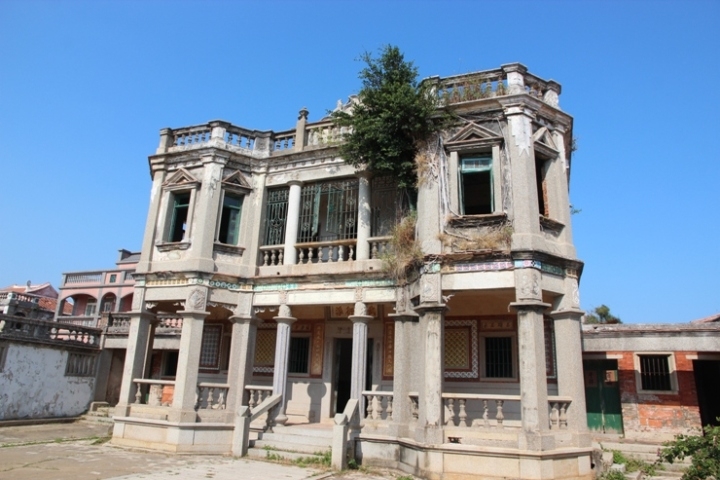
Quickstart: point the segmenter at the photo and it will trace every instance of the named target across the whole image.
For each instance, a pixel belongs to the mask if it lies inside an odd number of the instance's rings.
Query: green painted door
[[[584,372],[588,429],[607,433],[623,433],[622,416],[619,389],[617,360],[585,360],[583,364]]]

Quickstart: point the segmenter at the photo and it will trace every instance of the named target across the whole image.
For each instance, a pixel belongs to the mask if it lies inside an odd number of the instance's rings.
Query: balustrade
[[[172,395],[168,395],[164,400],[164,393],[170,393],[170,390],[174,390],[175,381],[169,380],[161,380],[136,378],[132,380],[136,387],[135,400],[134,404],[145,404],[149,406],[160,406],[167,407],[172,404]]]
[[[319,263],[325,263],[353,261],[355,256],[356,239],[338,240],[296,244],[297,252],[298,264]]]
[[[567,411],[572,401],[571,397],[550,396],[548,400],[550,411],[550,429],[568,429],[568,420]]]
[[[247,385],[245,388],[247,395],[248,400],[247,405],[252,410],[256,406],[261,404],[265,400],[272,394],[272,386],[261,386]]]
[[[517,93],[525,93],[553,106],[558,106],[558,95],[560,91],[559,84],[552,81],[546,81],[528,72],[522,73],[523,85],[518,87],[522,90],[517,92],[508,84],[506,71],[501,68],[443,79],[436,87],[439,98],[448,103],[456,103],[485,98],[497,97]]]
[[[389,236],[385,236],[381,237],[372,237],[368,239],[370,247],[370,259],[377,259],[381,258],[384,253],[388,252],[390,246],[389,241],[390,243],[391,237]]]
[[[378,391],[363,391],[362,394],[365,400],[366,409],[365,414],[365,420],[384,420],[388,421],[392,420],[394,392]]]
[[[210,141],[212,130],[209,125],[199,125],[201,126],[196,126],[179,129],[173,131],[174,138],[173,139],[173,146],[178,147],[185,147],[193,145],[203,144]]]
[[[158,323],[157,328],[159,329],[178,330],[182,330],[183,320],[182,316],[175,314],[157,314]]]
[[[295,136],[294,130],[291,132],[285,132],[277,133],[273,136],[272,149],[274,151],[285,152],[294,148]]]
[[[60,316],[57,320],[58,323],[90,327],[99,327],[98,323],[96,318],[92,316]]]
[[[256,136],[251,131],[237,127],[231,126],[227,128],[224,139],[227,144],[244,149],[252,150],[255,146]]]
[[[195,410],[202,409],[224,410],[226,407],[226,401],[229,388],[229,384],[209,383],[204,383],[200,382],[197,387]]]
[[[71,274],[66,275],[64,283],[65,285],[70,284],[86,283],[99,284],[103,284],[103,272],[97,272],[89,273],[85,273]]]
[[[316,124],[307,127],[307,145],[309,146],[322,147],[339,143],[342,139],[342,135],[345,133],[345,129],[340,129],[330,122],[326,123]]]
[[[84,348],[100,349],[101,330],[95,328],[27,318],[2,315],[0,319],[0,338],[11,338],[42,343],[53,343],[61,345],[72,345]]]
[[[282,265],[284,260],[284,247],[281,245],[274,246],[263,246],[259,248],[262,253],[263,259],[263,266],[275,266]]]
[[[126,333],[129,331],[131,320],[129,314],[121,314],[115,313],[108,316],[108,320],[107,331],[110,333]]]
[[[511,401],[516,402],[520,402],[520,396],[514,395],[460,394],[448,393],[443,393],[442,396],[445,407],[445,426],[474,427],[480,426],[485,427],[504,428],[505,415],[504,411],[505,403]],[[480,417],[471,419],[468,410],[468,401],[479,402],[480,406]],[[477,413],[477,409],[472,411]]]

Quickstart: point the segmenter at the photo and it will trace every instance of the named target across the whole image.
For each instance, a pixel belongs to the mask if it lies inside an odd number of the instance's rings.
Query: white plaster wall
[[[64,376],[69,352],[63,349],[41,346],[16,343],[12,343],[8,345],[4,368],[0,373],[0,420],[77,416],[86,411],[93,398],[95,385],[95,377]]]

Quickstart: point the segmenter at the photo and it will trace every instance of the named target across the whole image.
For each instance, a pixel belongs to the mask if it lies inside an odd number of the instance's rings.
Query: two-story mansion
[[[347,165],[337,154],[342,135],[328,119],[309,123],[307,110],[301,109],[294,129],[277,132],[251,130],[220,121],[190,127],[161,130],[159,148],[149,159],[152,190],[141,254],[136,270],[126,357],[112,440],[117,444],[173,451],[245,455],[249,446],[270,442],[314,445],[327,432],[335,466],[343,466],[348,454],[364,464],[387,465],[430,478],[593,478],[583,390],[578,282],[582,267],[573,246],[568,192],[573,119],[559,108],[560,84],[531,75],[522,64],[509,64],[497,69],[427,80],[458,117],[457,123],[432,141],[420,159],[416,238],[425,259],[403,282],[388,273],[383,261],[396,255],[388,242],[398,220],[398,197],[393,179],[373,176]],[[152,355],[155,330],[169,320],[182,325],[178,349]]]

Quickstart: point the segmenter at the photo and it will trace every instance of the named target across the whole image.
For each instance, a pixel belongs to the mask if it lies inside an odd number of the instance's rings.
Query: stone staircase
[[[92,402],[87,412],[83,415],[82,415],[78,421],[87,423],[107,425],[109,433],[111,435],[114,422],[112,416],[114,411],[114,407],[110,407],[108,403],[104,402]]]
[[[649,464],[658,460],[658,452],[662,445],[655,443],[648,443],[636,442],[622,439],[610,440],[603,440],[597,439],[594,445],[605,451],[611,451],[615,450],[620,452],[626,457],[641,460]],[[639,472],[625,473],[628,479],[641,478],[644,480],[676,480],[680,478],[685,470],[690,464],[690,460],[686,458],[683,462],[677,462],[670,464],[662,461],[654,476],[638,475]]]
[[[303,425],[281,426],[274,426],[272,432],[251,432],[250,445],[248,456],[256,458],[294,462],[314,463],[320,465],[329,464],[329,454],[332,444],[332,424],[304,424]]]

